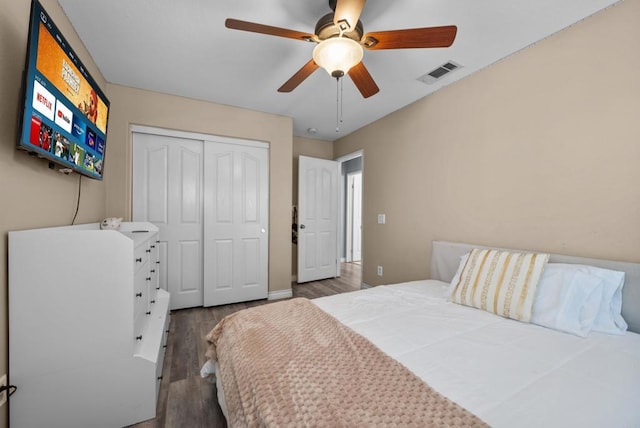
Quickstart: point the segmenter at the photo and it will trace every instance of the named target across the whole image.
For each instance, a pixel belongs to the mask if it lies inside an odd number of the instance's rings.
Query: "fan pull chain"
[[[340,125],[343,121],[343,83],[340,78],[336,78],[336,89],[337,87],[336,96],[336,102],[337,106],[336,111],[336,132],[340,132]]]
[[[344,100],[343,94],[344,80],[340,80],[340,124],[342,124],[343,120],[343,98]]]

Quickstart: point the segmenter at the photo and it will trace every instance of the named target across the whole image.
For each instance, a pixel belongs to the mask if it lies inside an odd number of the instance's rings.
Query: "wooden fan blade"
[[[343,31],[351,31],[355,28],[357,24],[366,0],[337,0],[334,15],[333,23],[340,26],[344,25],[342,28]]]
[[[308,77],[319,67],[312,58],[308,63],[307,63],[299,70],[286,82],[278,89],[278,92],[290,92],[293,90]]]
[[[227,28],[257,33],[282,37],[306,41],[315,41],[315,35],[282,28],[244,21],[229,18],[225,20],[225,25]]]
[[[369,50],[386,49],[427,48],[433,48],[448,47],[452,45],[457,33],[457,26],[442,26],[436,27],[420,28],[367,33],[363,38],[363,46]]]
[[[349,70],[348,74],[364,98],[367,98],[379,92],[379,88],[366,68],[362,61]]]

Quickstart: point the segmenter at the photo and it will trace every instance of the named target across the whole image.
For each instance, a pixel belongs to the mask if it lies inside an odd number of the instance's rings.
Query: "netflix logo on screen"
[[[56,100],[54,96],[43,86],[37,81],[34,81],[33,100],[32,102],[33,108],[45,116],[48,120],[54,120],[54,107]]]
[[[56,124],[69,133],[71,133],[72,129],[72,122],[73,114],[70,109],[65,106],[60,100],[57,100],[56,106],[55,121]]]

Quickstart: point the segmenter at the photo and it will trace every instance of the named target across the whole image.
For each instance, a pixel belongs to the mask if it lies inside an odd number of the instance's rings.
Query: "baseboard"
[[[372,286],[363,282],[362,281],[360,289],[361,288],[362,289],[367,289],[372,288]]]
[[[281,290],[270,292],[268,294],[268,300],[277,300],[281,299],[292,298],[293,294],[291,289],[287,289],[289,290]]]

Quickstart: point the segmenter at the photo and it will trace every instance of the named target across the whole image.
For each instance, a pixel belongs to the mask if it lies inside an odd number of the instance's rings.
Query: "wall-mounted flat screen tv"
[[[23,84],[20,134],[16,147],[92,178],[101,180],[103,176],[108,120],[110,103],[49,15],[37,0],[32,0],[27,55]]]

